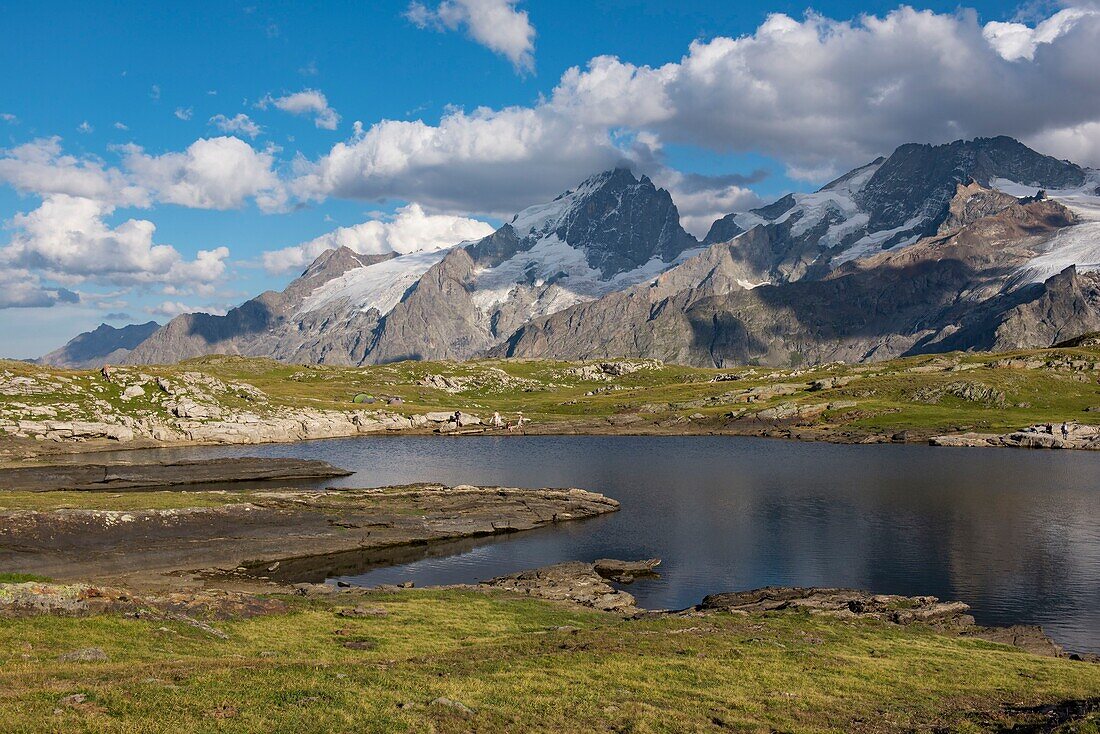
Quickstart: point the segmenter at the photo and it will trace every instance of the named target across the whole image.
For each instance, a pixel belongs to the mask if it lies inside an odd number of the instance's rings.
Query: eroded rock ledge
[[[120,581],[127,586],[150,585],[180,587],[220,573],[239,573],[242,580],[284,582],[324,580],[337,569],[352,573],[392,562],[394,554],[429,554],[436,543],[527,530],[559,522],[589,518],[618,510],[620,503],[603,495],[579,489],[531,489],[424,484],[370,489],[249,491],[242,501],[215,507],[121,511],[86,509],[0,511],[0,567],[11,571],[40,574],[63,580]]]
[[[1067,422],[1063,424],[1038,424],[1007,434],[965,433],[932,437],[929,442],[934,446],[961,447],[1000,447],[1066,449],[1100,450],[1100,426],[1079,424],[1075,422]]]
[[[1034,654],[1057,657],[1080,657],[1068,654],[1037,626],[984,627],[976,624],[967,604],[955,601],[942,601],[933,596],[906,596],[877,594],[851,589],[804,587],[773,587],[708,595],[696,606],[680,611],[656,612],[640,609],[632,595],[613,586],[608,580],[610,568],[652,569],[656,564],[653,560],[634,563],[602,560],[595,563],[569,562],[500,577],[482,583],[482,587],[504,589],[547,600],[568,602],[625,616],[647,616],[655,614],[702,616],[717,613],[751,614],[764,612],[797,611],[845,619],[871,619],[895,625],[925,625],[941,633],[976,638],[1017,647]],[[1084,656],[1093,661],[1097,656]]]
[[[132,464],[77,464],[0,468],[0,490],[45,491],[61,490],[110,491],[240,482],[268,482],[330,478],[348,476],[354,473],[333,466],[325,461],[284,458],[241,457],[193,461]]]

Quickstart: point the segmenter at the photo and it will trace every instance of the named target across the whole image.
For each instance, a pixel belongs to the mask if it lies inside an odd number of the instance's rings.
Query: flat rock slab
[[[369,489],[277,489],[248,492],[247,500],[222,506],[121,511],[80,509],[0,511],[0,568],[62,579],[108,581],[126,580],[127,585],[166,584],[198,571],[203,578],[283,582],[318,582],[334,576],[353,575],[411,553],[424,554],[447,542],[482,543],[484,538],[615,512],[620,505],[613,499],[579,489],[528,489],[497,487],[412,485]]]
[[[595,563],[568,562],[499,577],[483,582],[481,586],[503,589],[548,600],[569,602],[602,611],[611,612],[629,617],[641,613],[632,594],[615,589],[598,571]],[[610,559],[601,559],[600,563],[635,567],[639,562],[618,561]],[[640,567],[651,568],[661,561],[654,559],[640,563]]]
[[[281,458],[240,457],[195,461],[141,464],[85,464],[0,468],[0,490],[41,491],[71,490],[86,491],[114,491],[131,489],[172,488],[192,485],[249,482],[268,482],[332,478],[353,474],[322,461]]]
[[[872,619],[896,625],[924,624],[942,633],[982,639],[1018,647],[1034,654],[1062,658],[1067,654],[1037,626],[985,627],[977,625],[969,612],[969,606],[963,602],[942,601],[933,596],[907,596],[878,594],[852,589],[805,587],[767,587],[759,589],[707,595],[693,611],[704,613],[718,611],[738,613],[751,613],[794,610],[846,619]]]

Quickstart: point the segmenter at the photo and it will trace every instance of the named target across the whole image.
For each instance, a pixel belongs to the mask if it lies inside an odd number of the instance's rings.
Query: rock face
[[[770,250],[775,232],[767,226],[758,226],[729,243],[717,245],[645,284],[530,322],[490,353],[495,356],[589,359],[607,355],[654,358],[706,367],[753,362],[781,365],[800,362],[863,361],[958,349],[1005,349],[1050,344],[1060,335],[1088,331],[1100,322],[1100,275],[1078,273],[1072,266],[1041,283],[1026,281],[1028,264],[1063,234],[1079,225],[1076,213],[1052,200],[1019,201],[973,185],[959,186],[951,206],[957,228],[869,257],[850,261],[824,275],[745,288],[740,283],[754,276],[746,270],[746,250],[766,241]]]
[[[379,313],[343,313],[339,330],[330,323],[337,313],[323,309],[298,318],[299,310],[307,297],[318,288],[351,270],[381,264],[393,259],[393,255],[361,255],[344,246],[324,253],[282,292],[268,291],[231,310],[224,316],[197,313],[178,316],[157,331],[128,354],[123,362],[131,364],[173,363],[187,358],[216,353],[252,356],[269,356],[290,361],[350,363],[359,341],[352,335],[377,325]]]
[[[133,324],[120,328],[116,328],[104,323],[92,331],[83,333],[75,337],[62,347],[36,360],[41,364],[77,369],[97,368],[104,364],[119,363],[135,348],[160,328],[160,324],[154,321],[150,321],[144,324]]]
[[[222,316],[190,314],[177,317],[127,357],[130,364],[172,362],[202,354],[223,353],[273,357],[286,361],[350,364],[380,363],[404,359],[465,359],[496,344],[530,319],[638,282],[671,267],[682,254],[700,244],[680,226],[679,216],[668,192],[622,168],[596,175],[553,201],[525,209],[491,236],[443,251],[395,256],[362,256],[345,248],[325,253],[282,293],[267,292]]]

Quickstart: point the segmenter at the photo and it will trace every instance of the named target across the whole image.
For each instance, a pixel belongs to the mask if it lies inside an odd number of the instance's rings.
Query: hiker
[[[1068,422],[1064,421],[1061,427],[1062,440],[1068,440],[1069,430]]]
[[[111,371],[111,366],[105,363],[101,369],[101,373],[104,379],[108,382],[112,382]]]

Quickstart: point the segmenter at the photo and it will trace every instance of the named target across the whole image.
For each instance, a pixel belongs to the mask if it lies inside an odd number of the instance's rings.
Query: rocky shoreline
[[[186,491],[176,506],[162,509],[0,509],[0,567],[7,571],[36,574],[58,579],[173,589],[202,587],[210,579],[247,586],[285,583],[284,579],[325,574],[334,557],[350,553],[360,567],[388,564],[395,552],[429,552],[434,544],[524,531],[552,524],[595,517],[619,510],[618,502],[603,495],[579,489],[530,489],[425,484],[371,489],[252,490],[242,493]],[[204,506],[197,499],[222,503]]]
[[[474,584],[422,587],[426,590],[500,591],[603,612],[630,619],[669,617],[704,620],[717,614],[752,615],[767,613],[800,613],[847,621],[866,620],[902,627],[920,625],[942,635],[975,639],[1011,646],[1034,655],[1100,663],[1100,655],[1069,653],[1035,625],[988,627],[977,624],[966,602],[940,600],[933,596],[908,596],[874,593],[855,589],[812,587],[771,587],[706,595],[697,605],[677,610],[650,610],[637,607],[634,596],[612,584],[629,583],[635,577],[651,576],[660,560],[630,561],[603,559],[592,562],[567,562],[502,576]],[[26,582],[0,585],[0,619],[40,615],[74,616],[118,612],[149,618],[177,620],[196,625],[218,637],[223,634],[204,622],[284,612],[287,605],[277,598],[245,590],[212,587],[143,592],[115,586],[77,582],[69,584]],[[414,588],[411,584],[366,587],[304,582],[278,588],[300,596],[325,599],[344,605],[339,615],[347,618],[371,616],[372,612],[356,600],[379,591],[399,592]]]

